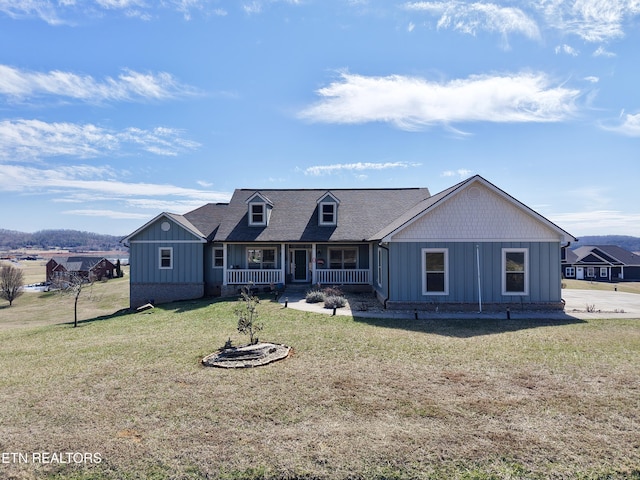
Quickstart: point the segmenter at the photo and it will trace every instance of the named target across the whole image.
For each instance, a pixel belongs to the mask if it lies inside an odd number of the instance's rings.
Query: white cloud
[[[120,178],[120,174],[109,167],[85,165],[61,166],[54,168],[40,168],[20,165],[4,164],[0,166],[0,191],[28,193],[39,195],[58,195],[60,201],[87,203],[91,201],[121,201],[136,207],[154,208],[160,203],[164,206],[170,205],[177,206],[184,204],[190,207],[199,206],[207,202],[220,202],[229,201],[230,193],[186,188],[165,184],[124,182]]]
[[[634,137],[640,137],[640,114],[627,114],[621,113],[621,120],[618,124],[611,126],[603,126],[604,129],[629,136]]]
[[[605,57],[609,57],[609,58],[617,56],[616,55],[616,54],[612,52],[607,51],[603,46],[599,46],[593,53],[592,55],[595,57],[601,57],[599,56]]]
[[[136,147],[143,151],[164,156],[174,156],[184,151],[196,149],[200,145],[182,137],[183,133],[179,130],[161,127],[150,130],[131,128],[119,131],[107,129],[91,124],[57,123],[48,123],[38,120],[28,120],[0,120],[0,158],[15,160],[31,160],[45,157],[66,156],[89,158],[110,154],[125,154],[125,149],[130,152]]]
[[[420,165],[404,162],[387,162],[383,163],[365,162],[356,162],[358,163],[337,164],[313,166],[309,167],[304,170],[305,175],[312,175],[316,176],[339,173],[345,171],[385,170],[386,169],[416,167]]]
[[[472,171],[467,169],[459,169],[455,170],[451,170],[445,171],[442,174],[443,177],[452,177],[457,176],[463,179],[468,178],[472,173]]]
[[[584,80],[594,84],[599,82],[599,77],[595,76],[588,76],[584,78]]]
[[[562,45],[555,48],[555,53],[558,54],[563,53],[568,55],[575,56],[574,57],[579,55],[579,51],[569,45],[565,44]]]
[[[148,214],[144,213],[135,213],[128,211],[121,211],[98,209],[78,209],[74,210],[61,211],[62,214],[66,214],[80,216],[85,216],[125,220],[141,220],[148,219]]]
[[[460,122],[555,122],[563,120],[576,112],[575,102],[581,91],[554,85],[546,75],[539,73],[520,73],[512,75],[479,75],[447,82],[434,82],[420,78],[395,75],[384,77],[367,77],[343,72],[338,80],[317,92],[322,100],[300,112],[301,118],[319,122],[349,124],[359,124],[369,122],[387,122],[405,130],[414,130],[431,125],[447,125]]]
[[[0,0],[0,11],[13,19],[38,18],[51,25],[73,24],[72,19],[81,16],[91,16],[102,15],[106,12],[121,13],[130,18],[137,18],[147,21],[156,17],[158,12],[162,10],[176,11],[182,14],[186,20],[191,20],[192,11],[199,11],[206,15],[225,16],[227,11],[218,7],[208,7],[213,4],[217,3],[212,0],[164,0],[160,1],[134,0],[59,0],[55,2],[48,0]]]
[[[450,2],[413,2],[404,4],[406,9],[439,16],[437,27],[445,29],[453,29],[467,34],[476,35],[478,31],[496,32],[505,35],[512,33],[519,33],[533,39],[539,38],[540,34],[537,23],[519,8],[505,7],[491,3],[482,3],[478,2],[468,3],[457,1]]]
[[[640,236],[640,213],[632,213],[615,210],[594,210],[588,211],[554,214],[546,215],[550,220],[557,224],[562,225],[562,228],[579,237],[581,235],[592,235],[615,234]]]
[[[542,10],[548,25],[565,33],[576,35],[588,42],[601,42],[624,36],[624,30],[625,22],[640,13],[640,3],[636,0],[576,0],[574,1],[549,1],[537,3]]]
[[[60,71],[51,71],[46,73],[27,71],[6,65],[0,65],[0,94],[19,100],[46,95],[51,95],[91,102],[145,100],[159,100],[197,93],[194,88],[180,84],[171,74],[165,72],[153,73],[143,73],[125,69],[117,78],[108,77],[101,81],[97,81],[92,76]]]

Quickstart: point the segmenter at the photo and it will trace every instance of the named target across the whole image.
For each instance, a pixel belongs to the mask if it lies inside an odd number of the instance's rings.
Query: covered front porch
[[[341,244],[315,243],[306,244],[298,243],[282,243],[278,244],[225,244],[224,250],[223,266],[224,270],[223,285],[245,285],[251,283],[258,285],[283,284],[368,285],[372,284],[372,266],[373,262],[372,247],[369,243],[352,244],[347,243]]]

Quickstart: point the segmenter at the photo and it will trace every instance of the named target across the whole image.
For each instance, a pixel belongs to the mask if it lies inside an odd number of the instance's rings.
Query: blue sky
[[[0,200],[4,205],[0,227],[27,232],[60,227],[125,236],[162,211],[184,213],[208,202],[227,201],[235,188],[303,188],[428,187],[433,194],[477,173],[575,235],[616,234],[640,236],[640,96],[638,90],[640,67],[640,3],[636,0],[441,1],[343,0],[0,0]]]

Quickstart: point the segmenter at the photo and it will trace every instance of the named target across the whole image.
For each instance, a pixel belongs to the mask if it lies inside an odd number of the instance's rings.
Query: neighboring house
[[[387,308],[446,309],[501,309],[513,305],[528,308],[561,308],[561,250],[576,238],[479,176],[475,176],[433,196],[424,188],[376,189],[290,189],[236,190],[228,204],[210,204],[183,215],[162,213],[122,240],[130,247],[130,306],[136,307],[152,300],[157,303],[196,298],[208,295],[236,293],[240,286],[250,283],[265,287],[294,284],[339,285],[373,292]]]
[[[606,282],[611,282],[627,280],[640,280],[640,256],[614,245],[600,245],[598,246],[582,246],[572,250],[566,250],[562,263],[562,271],[565,278]]]
[[[99,280],[107,278],[113,278],[115,275],[116,265],[104,257],[76,256],[71,256],[67,257],[61,257],[51,258],[46,265],[46,275],[47,281],[52,281],[67,274],[78,274],[88,279],[91,278]]]

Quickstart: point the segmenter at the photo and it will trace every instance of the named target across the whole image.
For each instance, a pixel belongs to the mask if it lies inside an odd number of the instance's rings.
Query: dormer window
[[[337,212],[339,201],[334,195],[328,192],[318,200],[318,224],[321,226],[333,226],[337,225]]]
[[[336,225],[336,215],[337,205],[334,203],[320,203],[320,225]]]
[[[270,211],[273,205],[268,199],[259,193],[257,193],[247,200],[248,208],[248,220],[249,226],[264,226],[268,225]]]
[[[250,225],[265,225],[265,205],[261,203],[254,203],[250,205]]]

